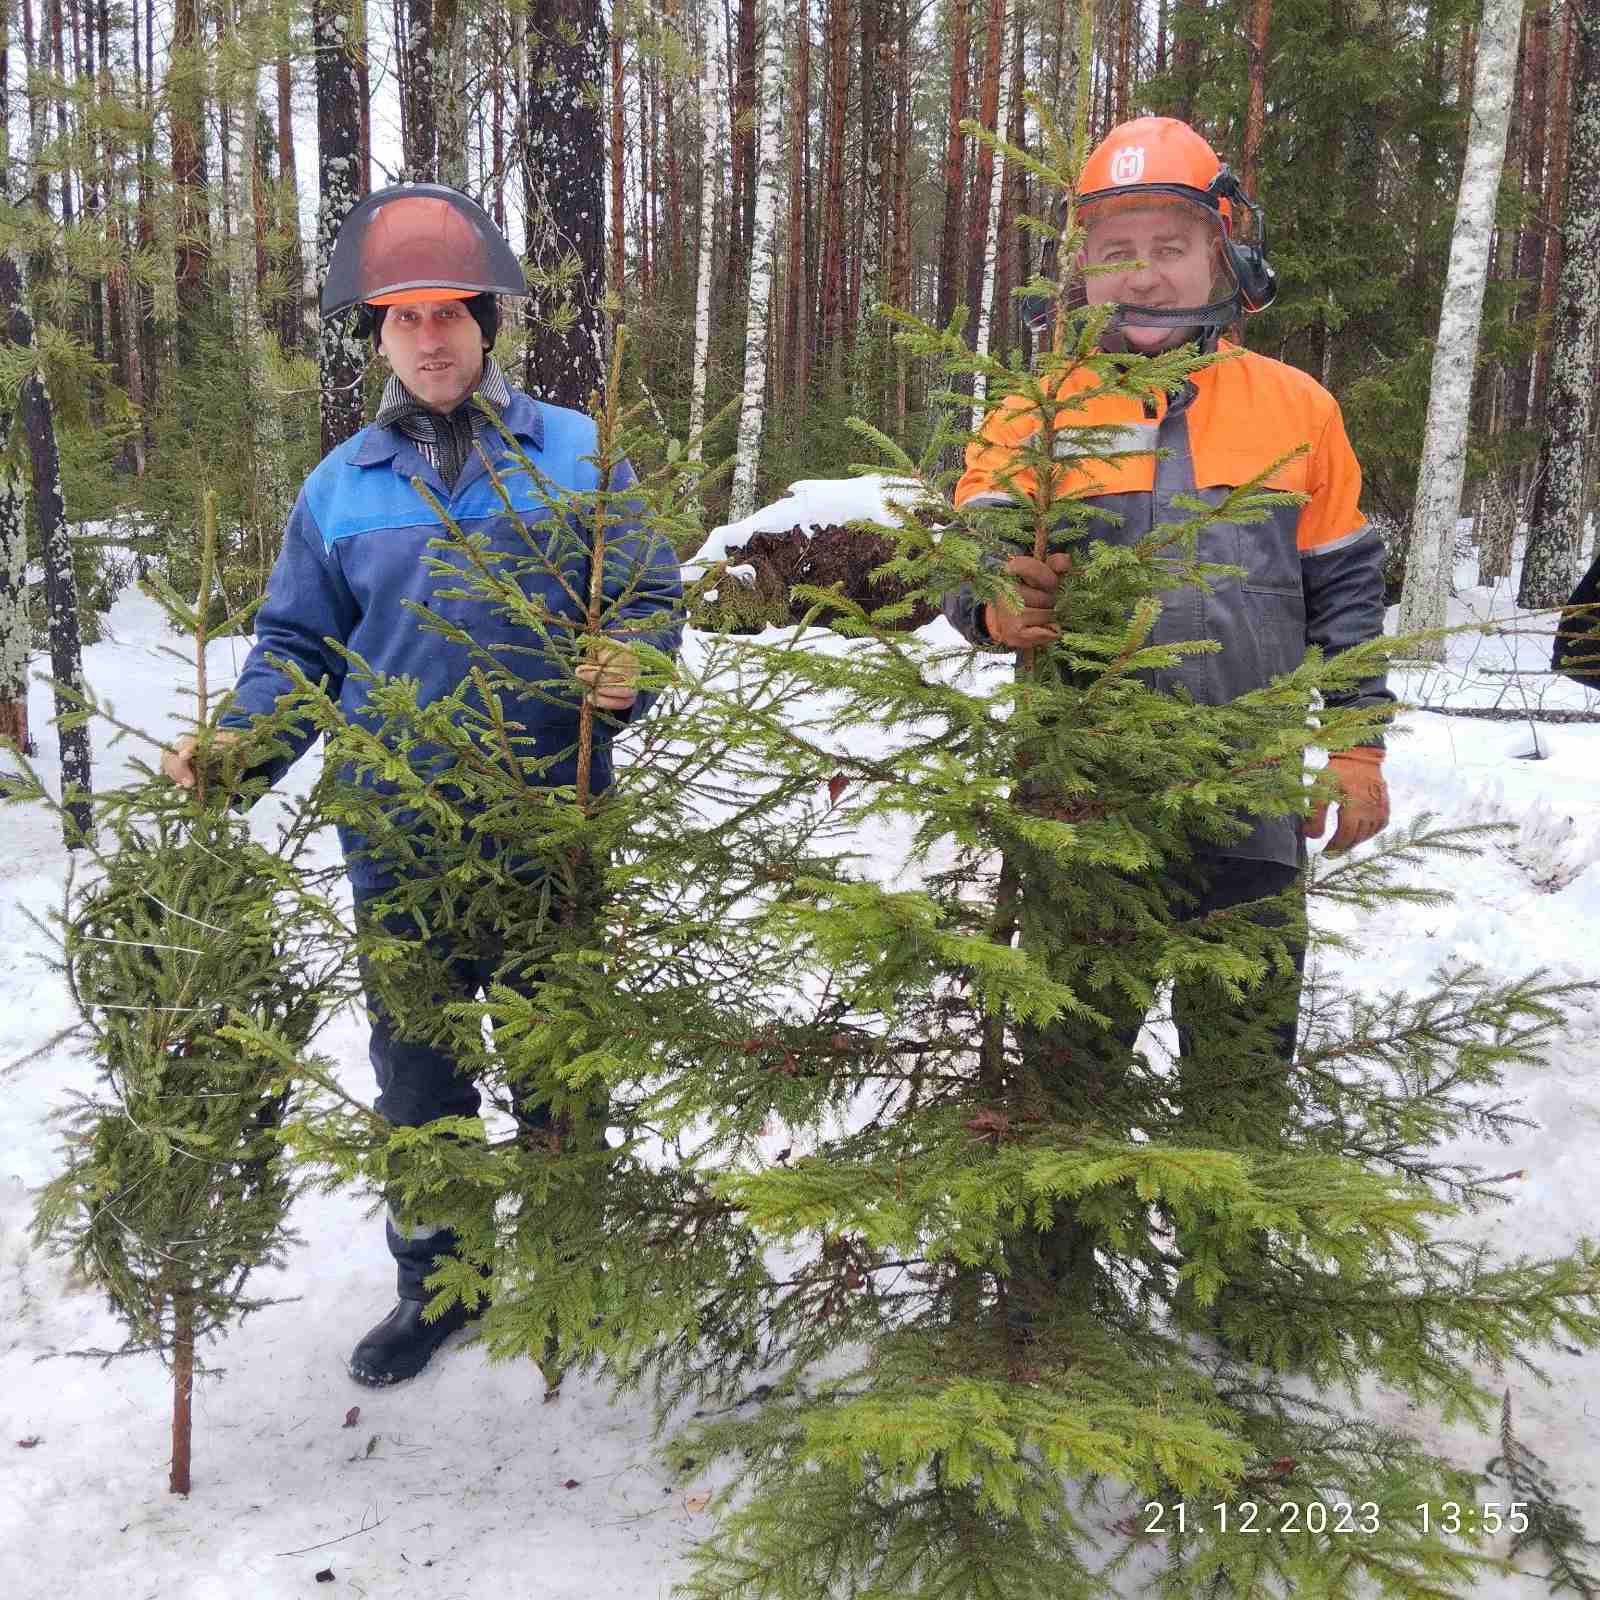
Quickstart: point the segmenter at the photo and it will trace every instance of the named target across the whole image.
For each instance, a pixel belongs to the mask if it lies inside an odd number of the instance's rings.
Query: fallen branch
[[[371,1524],[365,1524],[346,1534],[330,1540],[286,1552],[276,1552],[278,1557],[287,1557],[322,1549],[375,1529],[383,1524],[386,1519],[381,1517]]]
[[[1535,710],[1515,708],[1453,707],[1414,704],[1407,709],[1430,712],[1435,714],[1504,721],[1534,721],[1569,724],[1600,723],[1600,711],[1559,710]]]

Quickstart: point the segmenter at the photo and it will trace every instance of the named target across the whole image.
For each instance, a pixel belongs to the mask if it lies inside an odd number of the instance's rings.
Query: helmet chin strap
[[[1186,327],[1225,327],[1241,316],[1241,299],[1236,293],[1205,305],[1193,307],[1150,307],[1132,304],[1119,304],[1108,326],[1118,328],[1127,326]]]

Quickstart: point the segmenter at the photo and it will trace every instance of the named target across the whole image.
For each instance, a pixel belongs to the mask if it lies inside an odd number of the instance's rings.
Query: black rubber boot
[[[352,1352],[349,1363],[350,1377],[364,1386],[381,1387],[407,1380],[421,1372],[441,1344],[451,1335],[482,1314],[480,1307],[469,1311],[458,1302],[433,1321],[423,1319],[425,1301],[401,1298],[386,1318],[369,1330]]]

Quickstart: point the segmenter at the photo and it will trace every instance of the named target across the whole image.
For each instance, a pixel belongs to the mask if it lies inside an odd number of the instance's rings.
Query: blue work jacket
[[[557,619],[582,617],[592,569],[590,544],[570,518],[556,524],[531,475],[494,428],[478,435],[495,471],[475,452],[450,490],[410,439],[393,427],[369,426],[330,452],[309,476],[298,498],[255,625],[257,635],[220,726],[243,730],[294,687],[279,661],[292,661],[314,682],[321,680],[349,720],[377,728],[379,720],[368,706],[370,684],[334,645],[343,645],[381,675],[415,678],[420,706],[454,693],[466,679],[473,659],[468,647],[421,626],[429,612],[458,624],[530,686],[526,695],[504,697],[505,716],[521,725],[533,756],[558,759],[542,775],[551,787],[575,782],[579,704],[569,673],[535,632],[481,600],[444,594],[460,583],[430,570],[440,557],[462,564],[458,551],[428,548],[449,530],[412,480],[420,480],[463,532],[485,534],[489,549],[519,559],[518,583]],[[614,503],[608,523],[604,577],[607,632],[673,653],[681,638],[679,566],[667,542],[627,517],[637,509],[624,500]],[[589,417],[515,392],[501,419],[528,460],[556,487],[586,492],[598,486],[595,425]],[[340,827],[347,865],[357,890],[378,888],[393,879],[393,866],[370,853],[360,833]],[[597,717],[592,782],[597,791],[611,783],[610,726]],[[315,730],[307,723],[293,733],[290,756],[267,769],[273,781],[314,742]],[[612,470],[612,489],[622,491],[637,480],[624,461]],[[551,570],[528,561],[530,537]],[[629,715],[642,715],[651,697],[642,694]]]

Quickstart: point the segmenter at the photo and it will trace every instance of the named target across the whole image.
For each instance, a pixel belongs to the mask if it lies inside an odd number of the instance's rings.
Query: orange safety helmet
[[[1173,118],[1149,116],[1114,127],[1089,156],[1080,175],[1076,195],[1078,222],[1088,228],[1114,211],[1165,202],[1192,207],[1216,228],[1224,261],[1233,282],[1233,293],[1204,306],[1164,308],[1122,305],[1117,320],[1157,326],[1226,326],[1242,312],[1263,311],[1276,297],[1276,277],[1266,258],[1266,233],[1263,215],[1229,167],[1221,162],[1209,143],[1188,124]],[[1254,223],[1254,239],[1243,243],[1234,235],[1234,204],[1248,210]],[[1048,327],[1052,307],[1035,301],[1029,323],[1039,332]],[[1055,254],[1050,241],[1047,260]]]
[[[391,186],[365,197],[346,216],[335,241],[320,299],[322,314],[329,317],[357,305],[378,306],[443,299],[469,299],[481,294],[527,294],[527,287],[519,261],[486,212],[466,194],[443,184],[414,183]]]

